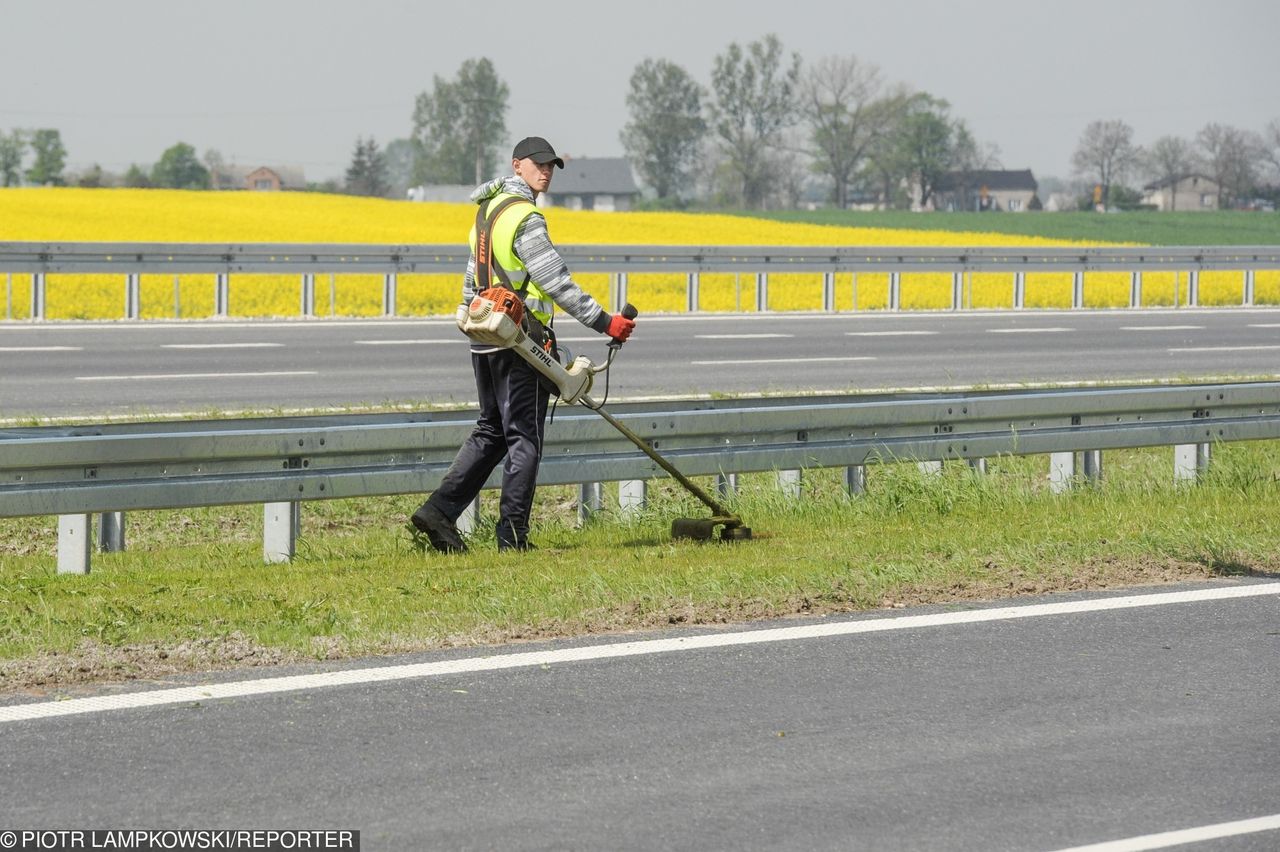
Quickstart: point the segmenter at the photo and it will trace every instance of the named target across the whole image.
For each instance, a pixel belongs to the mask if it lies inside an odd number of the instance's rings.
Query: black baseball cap
[[[515,147],[513,151],[513,159],[520,159],[529,158],[539,164],[554,163],[558,168],[564,169],[564,161],[557,156],[555,150],[548,141],[541,137],[534,136],[522,139]]]

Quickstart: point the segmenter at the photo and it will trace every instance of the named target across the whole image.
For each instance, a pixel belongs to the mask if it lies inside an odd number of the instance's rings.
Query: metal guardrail
[[[603,272],[615,275],[610,299],[615,310],[625,303],[627,274],[682,273],[688,276],[686,290],[688,309],[697,310],[699,275],[710,273],[747,273],[755,275],[756,309],[767,310],[770,273],[820,273],[824,275],[824,309],[834,309],[834,276],[839,273],[889,273],[889,309],[900,307],[900,274],[927,272],[953,274],[952,309],[962,308],[961,277],[970,273],[999,272],[1013,274],[1012,307],[1024,307],[1026,273],[1067,272],[1074,274],[1073,307],[1083,307],[1085,272],[1129,272],[1132,277],[1130,305],[1141,305],[1141,274],[1152,270],[1188,273],[1188,305],[1198,304],[1198,273],[1208,270],[1241,271],[1241,304],[1252,304],[1256,271],[1280,269],[1280,246],[1152,247],[955,247],[566,245],[559,248],[573,271]],[[384,274],[383,313],[395,314],[396,277],[402,274],[459,273],[468,261],[466,245],[66,243],[0,242],[0,273],[32,275],[32,318],[44,318],[44,276],[51,274],[119,273],[125,276],[125,318],[137,318],[139,274],[216,274],[215,314],[226,315],[230,275],[300,273],[302,314],[314,313],[314,278],[315,274],[374,273]]]
[[[860,490],[864,465],[895,461],[936,462],[1004,455],[1051,454],[1051,480],[1056,488],[1067,488],[1075,476],[1075,454],[1084,452],[1085,475],[1098,475],[1101,450],[1147,446],[1175,446],[1175,477],[1192,479],[1208,460],[1207,446],[1217,442],[1280,438],[1280,382],[1169,386],[688,401],[610,406],[611,412],[688,474],[730,477],[740,473],[846,466],[852,490]],[[291,557],[297,533],[297,504],[311,500],[431,492],[436,486],[474,423],[475,411],[379,415],[323,416],[0,429],[0,517],[60,515],[59,570],[88,571],[89,513],[249,503],[267,504],[264,551],[268,559]],[[584,507],[598,499],[600,481],[617,481],[630,503],[644,498],[640,482],[666,474],[594,413],[577,408],[559,411],[548,429],[539,480],[543,484],[580,484]],[[499,486],[498,471],[487,486]]]

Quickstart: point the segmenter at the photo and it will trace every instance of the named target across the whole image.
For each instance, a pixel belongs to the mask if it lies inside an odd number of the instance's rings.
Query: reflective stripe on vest
[[[514,238],[524,220],[538,211],[534,204],[513,193],[501,193],[486,201],[486,213],[489,208],[507,198],[521,198],[497,216],[492,228],[492,246],[493,260],[509,273],[523,272],[526,268],[514,252]],[[536,282],[530,280],[523,295],[525,308],[545,325],[550,323],[554,310],[554,302]],[[474,224],[468,240],[473,255],[476,249],[476,234]],[[513,280],[513,286],[520,287],[519,283]]]

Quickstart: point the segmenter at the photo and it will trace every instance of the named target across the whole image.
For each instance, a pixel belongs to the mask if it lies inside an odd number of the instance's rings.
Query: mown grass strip
[[[53,519],[7,520],[0,530],[0,690],[167,672],[647,628],[673,623],[718,623],[765,617],[1134,584],[1280,569],[1280,526],[1275,523],[1280,477],[1280,443],[1219,446],[1209,477],[1194,488],[1174,488],[1168,449],[1107,454],[1105,482],[1062,496],[1048,493],[1043,457],[993,459],[984,478],[957,463],[935,478],[906,463],[871,468],[869,493],[853,500],[844,494],[838,471],[809,471],[801,500],[782,497],[770,475],[746,476],[734,506],[756,531],[756,540],[736,546],[674,543],[667,534],[672,517],[702,515],[702,509],[664,480],[650,489],[653,509],[626,523],[607,508],[604,519],[577,530],[573,491],[548,487],[540,493],[534,536],[542,550],[528,554],[497,554],[485,520],[469,554],[445,557],[424,549],[402,525],[418,497],[307,503],[299,555],[291,565],[262,564],[260,506],[131,514],[128,552],[98,555],[87,578],[53,574]]]

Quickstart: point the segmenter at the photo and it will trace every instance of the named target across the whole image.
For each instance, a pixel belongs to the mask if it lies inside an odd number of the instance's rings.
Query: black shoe
[[[410,517],[414,527],[427,536],[433,548],[442,553],[465,553],[467,548],[456,527],[439,509],[429,503],[425,503]]]
[[[533,551],[539,549],[533,543],[526,541],[521,543],[513,543],[499,542],[498,549],[500,552],[511,551]]]

